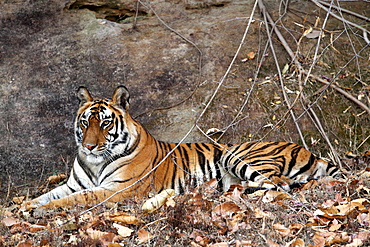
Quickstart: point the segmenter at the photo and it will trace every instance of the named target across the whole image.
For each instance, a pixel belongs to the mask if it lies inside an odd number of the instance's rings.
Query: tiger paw
[[[24,212],[31,211],[37,208],[39,205],[31,200],[32,201],[24,201],[20,206],[20,211]]]

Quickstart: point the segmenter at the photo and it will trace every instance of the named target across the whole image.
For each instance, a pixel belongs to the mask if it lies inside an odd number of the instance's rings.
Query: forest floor
[[[252,193],[245,193],[245,186],[239,185],[232,186],[228,192],[221,193],[214,189],[215,181],[210,181],[198,188],[193,189],[182,195],[169,197],[161,203],[161,207],[150,213],[142,208],[147,199],[135,198],[117,203],[106,203],[93,208],[76,204],[73,208],[39,208],[29,211],[19,206],[24,198],[15,197],[9,205],[1,205],[0,246],[34,247],[61,246],[183,246],[233,246],[237,247],[250,246],[368,246],[370,242],[370,165],[370,157],[368,153],[360,156],[352,157],[343,162],[346,179],[337,179],[326,177],[308,182],[301,187],[288,192],[272,190],[258,190]]]

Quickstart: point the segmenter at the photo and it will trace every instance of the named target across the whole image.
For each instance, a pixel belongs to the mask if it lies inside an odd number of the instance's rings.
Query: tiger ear
[[[112,97],[112,101],[114,104],[122,106],[126,111],[129,109],[129,100],[130,96],[128,90],[125,86],[118,86],[114,92]]]
[[[80,102],[80,107],[86,103],[86,102],[90,102],[94,100],[93,99],[86,87],[80,86],[82,87],[79,87],[77,92],[77,96]]]

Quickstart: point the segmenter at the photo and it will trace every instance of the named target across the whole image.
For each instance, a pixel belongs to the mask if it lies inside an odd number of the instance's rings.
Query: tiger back
[[[140,123],[133,119],[129,113],[129,93],[125,86],[119,86],[114,92],[111,99],[94,99],[85,87],[80,87],[77,94],[80,101],[80,105],[75,122],[75,138],[77,146],[77,155],[67,183],[31,201],[33,205],[58,206],[98,203],[106,199],[110,201],[120,201],[127,198],[147,196],[149,192],[159,192],[165,189],[173,188],[177,194],[185,191],[188,185],[198,186],[205,181],[215,178],[223,190],[227,190],[231,184],[238,183],[242,181],[271,181],[275,184],[288,187],[293,183],[305,182],[309,179],[327,175],[335,176],[340,172],[333,164],[317,157],[299,145],[283,142],[253,142],[234,145],[227,145],[215,143],[167,143],[156,140]]]

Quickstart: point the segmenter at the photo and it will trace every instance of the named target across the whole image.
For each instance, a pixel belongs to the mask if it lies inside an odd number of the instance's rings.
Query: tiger
[[[129,104],[130,94],[125,86],[120,86],[115,89],[111,99],[93,98],[86,87],[80,87],[76,93],[80,103],[74,125],[74,133],[77,146],[77,154],[69,177],[66,183],[30,201],[33,206],[65,206],[79,204],[94,204],[104,201],[118,202],[130,198],[148,196],[151,192],[158,193],[166,189],[174,189],[176,194],[184,193],[189,185],[199,186],[206,180],[217,179],[219,188],[225,191],[233,184],[237,184],[243,181],[263,182],[268,180],[279,185],[291,185],[295,183],[303,183],[322,176],[335,176],[340,173],[339,169],[330,161],[319,158],[301,146],[286,142],[248,142],[240,144],[198,143],[168,143],[157,140],[136,120],[129,114]]]

